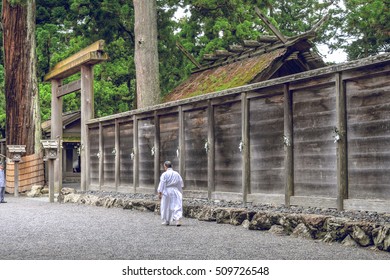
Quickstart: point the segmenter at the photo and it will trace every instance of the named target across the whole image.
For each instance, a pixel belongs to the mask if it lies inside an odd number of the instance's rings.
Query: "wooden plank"
[[[230,185],[230,191],[242,193],[242,171],[238,172],[237,176],[228,181],[224,180],[224,175],[232,174],[237,170],[242,170],[242,155],[240,148],[242,149],[242,138],[241,101],[230,103],[222,104],[224,105],[215,106],[215,122],[214,126],[215,140],[215,191],[225,191],[225,186]]]
[[[291,205],[297,205],[307,207],[330,208],[336,208],[337,203],[335,198],[312,197],[306,196],[292,196],[291,199]]]
[[[344,202],[344,206],[345,210],[362,211],[368,211],[382,213],[389,213],[390,211],[390,204],[388,200],[376,199],[377,200],[371,199],[346,199]]]
[[[290,208],[290,199],[294,194],[294,158],[293,149],[294,145],[293,130],[293,102],[292,100],[293,96],[289,89],[288,83],[284,88],[284,130],[285,162],[285,206]]]
[[[285,202],[285,198],[284,195],[278,194],[271,194],[257,193],[255,194],[249,194],[248,197],[248,202],[250,202],[254,205],[261,204],[267,204],[280,205],[284,203]]]
[[[58,68],[54,69],[44,76],[44,81],[48,81],[54,79],[62,79],[70,76],[80,71],[81,66],[85,65],[89,65],[91,66],[98,63],[108,60],[108,55],[99,51],[96,51],[88,53],[78,57],[70,62]]]
[[[242,200],[242,195],[238,193],[227,192],[219,191],[213,193],[210,199],[214,200],[218,200],[235,201],[240,201],[241,198]]]
[[[185,158],[185,182],[186,190],[191,190],[206,191],[206,195],[208,188],[207,173],[208,169],[207,164],[207,159],[208,155],[205,148],[205,145],[207,141],[207,109],[198,109],[200,110],[186,111],[184,113],[184,120]]]
[[[63,85],[58,88],[57,93],[57,97],[61,97],[68,94],[81,90],[81,81],[79,78],[79,80]]]
[[[154,117],[146,119],[139,120],[139,131],[138,133],[139,137],[138,142],[139,140],[139,183],[140,191],[142,187],[143,188],[151,189],[155,192],[155,173],[157,172],[155,168],[155,158],[154,154],[156,154],[155,145],[155,141],[156,125],[154,122],[156,116],[159,116],[153,112]],[[160,165],[158,169],[160,171]]]
[[[87,184],[88,189],[90,189],[92,185],[97,186],[98,186],[99,182],[99,157],[98,159],[97,155],[99,152],[99,127],[92,127],[94,128],[89,128],[89,134],[88,139],[89,137],[89,159],[90,165],[86,167],[88,167],[88,172],[87,176],[89,179],[89,184]]]
[[[120,186],[127,187],[125,192],[129,192],[130,186],[132,186],[134,173],[133,172],[133,162],[134,158],[133,147],[134,146],[133,141],[133,122],[120,122],[120,141],[119,139],[120,145],[120,153],[119,151],[120,159]]]
[[[365,78],[370,77],[387,76],[386,80],[388,80],[388,77],[390,74],[390,66],[389,64],[385,65],[375,66],[377,65],[366,67],[366,71],[361,71],[361,69],[352,69],[343,73],[343,79],[344,81],[351,80],[357,80],[364,77]]]
[[[370,183],[374,180],[362,180],[362,182],[353,180],[349,181],[351,187],[349,190],[349,199],[381,199],[390,201],[390,191],[389,178],[387,178],[387,181],[380,183],[382,182]],[[370,175],[365,172],[364,176]],[[371,176],[375,176],[375,174],[371,174]],[[360,178],[354,177],[358,180]],[[389,170],[386,171],[389,172]]]

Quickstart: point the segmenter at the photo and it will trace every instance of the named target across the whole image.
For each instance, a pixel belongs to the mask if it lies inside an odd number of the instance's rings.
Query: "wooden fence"
[[[151,193],[155,192],[162,169],[162,162],[169,159],[185,179],[185,196],[202,198],[240,200],[244,202],[312,206],[343,209],[390,211],[390,53],[374,57],[320,69],[178,101],[92,120],[88,122],[87,165],[87,186],[92,190]]]
[[[18,163],[19,165],[19,181],[18,188],[19,192],[25,192],[31,190],[31,186],[36,185],[44,185],[44,168],[43,159],[41,155],[31,154],[33,155],[23,156],[22,161]],[[14,162],[8,161],[6,165],[6,192],[10,193],[14,193],[14,166],[15,168]]]

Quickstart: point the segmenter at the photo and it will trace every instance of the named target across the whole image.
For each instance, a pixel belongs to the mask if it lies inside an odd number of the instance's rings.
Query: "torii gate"
[[[94,117],[93,65],[107,60],[108,56],[103,49],[105,44],[104,40],[100,40],[94,43],[55,65],[53,69],[44,77],[44,81],[51,81],[52,86],[51,109],[51,139],[62,140],[63,128],[62,118],[63,102],[62,97],[67,94],[81,90],[81,141],[80,145],[81,175],[80,185],[82,190],[86,190],[88,176],[87,176],[89,168],[86,163],[88,148],[88,134],[86,122]],[[62,186],[62,152],[60,148],[58,158],[54,162],[54,190],[59,191]],[[81,71],[81,79],[62,86],[62,80]]]

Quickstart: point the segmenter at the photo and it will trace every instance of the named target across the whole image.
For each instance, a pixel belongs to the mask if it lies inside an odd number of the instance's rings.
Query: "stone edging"
[[[250,230],[267,230],[275,234],[284,235],[288,235],[318,240],[325,242],[338,242],[348,246],[372,247],[372,248],[390,252],[390,224],[380,224],[364,221],[353,221],[346,218],[342,218],[324,215],[312,214],[300,214],[282,213],[267,211],[253,211],[243,208],[230,208],[195,205],[187,205],[183,203],[183,216],[187,218],[193,218],[203,221],[207,221],[225,224],[240,225]],[[108,195],[104,196],[85,193],[77,193],[74,189],[68,188],[63,188],[57,200],[62,203],[73,203],[100,206],[109,208],[114,207],[159,213],[160,202],[156,200],[151,200],[115,197]]]

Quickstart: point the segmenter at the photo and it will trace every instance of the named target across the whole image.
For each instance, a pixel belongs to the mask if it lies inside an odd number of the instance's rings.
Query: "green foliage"
[[[209,53],[217,49],[227,49],[229,45],[242,42],[247,39],[254,39],[263,34],[271,34],[254,11],[254,6],[260,8],[281,31],[285,36],[293,36],[309,30],[326,13],[331,13],[331,18],[319,32],[316,42],[326,43],[333,49],[344,48],[348,53],[350,60],[390,50],[390,12],[387,0],[345,0],[343,6],[340,0],[294,0],[158,0],[158,41],[160,65],[160,79],[162,95],[166,94],[182,81],[187,78],[194,66],[175,45],[178,40],[199,62],[205,53]],[[43,82],[43,78],[55,64],[99,39],[107,41],[105,49],[110,57],[109,61],[96,66],[94,71],[95,109],[95,116],[100,117],[133,109],[136,89],[134,57],[134,14],[132,0],[36,0],[37,6],[36,29],[39,89],[42,120],[50,119],[51,85]],[[4,69],[0,64],[0,128],[5,127]],[[79,92],[64,97],[64,111],[78,110],[80,106]],[[185,15],[177,20],[173,17],[178,8],[184,9]],[[63,82],[65,83],[79,78],[76,74]]]
[[[350,36],[347,38],[339,38],[347,52],[349,59],[355,59],[365,57],[382,52],[390,51],[390,6],[388,1],[378,0],[345,0],[346,10],[344,29]]]

